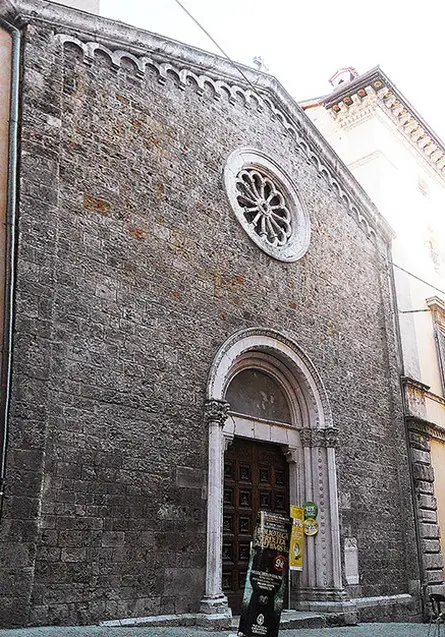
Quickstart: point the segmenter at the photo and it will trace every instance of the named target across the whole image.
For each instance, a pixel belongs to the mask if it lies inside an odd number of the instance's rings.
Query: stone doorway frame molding
[[[291,503],[299,504],[306,500],[315,500],[319,505],[320,511],[318,519],[320,527],[318,535],[307,538],[305,569],[300,580],[299,591],[301,599],[320,604],[345,600],[345,595],[342,584],[336,464],[337,431],[333,426],[331,411],[327,394],[320,376],[311,360],[295,341],[276,331],[264,328],[249,328],[235,333],[227,339],[216,354],[208,379],[204,416],[209,432],[206,576],[204,597],[201,603],[201,617],[219,617],[221,626],[224,618],[231,618],[231,612],[222,588],[222,544],[223,468],[224,451],[235,436],[280,444],[289,462],[289,483]],[[292,422],[287,424],[263,421],[230,412],[230,406],[225,400],[226,390],[236,374],[247,368],[261,369],[272,375],[284,391],[289,403]]]

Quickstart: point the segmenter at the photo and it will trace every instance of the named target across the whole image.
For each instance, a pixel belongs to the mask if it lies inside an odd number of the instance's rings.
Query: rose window
[[[273,246],[284,246],[288,241],[292,233],[291,220],[291,215],[287,205],[285,197],[271,179],[263,175],[256,169],[244,169],[237,175],[236,186],[238,191],[237,200],[239,205],[243,210],[245,219],[259,237]]]
[[[310,219],[298,190],[290,176],[282,169],[278,162],[261,151],[253,148],[239,148],[231,153],[226,162],[224,169],[224,184],[229,201],[236,218],[253,243],[270,256],[280,261],[291,262],[298,260],[307,252],[310,239]]]

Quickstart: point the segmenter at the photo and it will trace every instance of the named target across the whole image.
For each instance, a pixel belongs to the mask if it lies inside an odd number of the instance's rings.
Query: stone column
[[[283,447],[283,451],[289,466],[289,489],[290,503],[291,505],[299,503],[302,501],[302,485],[299,484],[297,468],[298,464],[302,464],[299,452],[300,450],[296,447],[285,446],[287,447]]]
[[[342,589],[341,561],[340,546],[339,514],[338,501],[338,493],[336,463],[336,449],[338,446],[338,430],[334,428],[327,428],[325,431],[325,442],[327,450],[327,462],[329,493],[330,523],[331,534],[332,554],[333,586],[337,589]]]
[[[222,429],[227,418],[229,410],[229,404],[219,400],[208,400],[204,406],[204,417],[209,430],[207,517],[207,543],[206,566],[205,595],[201,603],[200,612],[206,616],[215,615],[231,620],[231,612],[228,606],[227,599],[222,590],[222,524],[223,502],[223,461],[225,442]],[[208,622],[200,621],[200,625],[207,623],[214,625],[214,620]],[[218,623],[223,627],[224,621]]]
[[[303,449],[304,465],[304,481],[305,487],[303,499],[301,503],[305,500],[312,501],[314,498],[313,489],[312,460],[311,454],[313,429],[308,427],[300,429],[300,438]],[[315,537],[306,537],[305,542],[305,568],[303,571],[303,581],[305,586],[311,589],[316,586],[316,569],[315,546]]]
[[[289,491],[290,505],[298,505],[303,502],[304,484],[304,480],[299,480],[298,471],[303,465],[302,456],[302,449],[295,447],[287,446],[282,448],[289,466]],[[297,571],[289,571],[289,589],[288,593],[289,599],[289,608],[294,608],[296,600],[296,592],[299,587],[301,578],[301,573]]]
[[[303,591],[309,600],[316,601],[336,601],[343,600],[345,595],[342,586],[338,500],[335,449],[338,443],[338,431],[334,428],[302,428],[299,432],[304,455],[305,499],[315,501],[319,507],[318,521],[320,530],[318,535],[306,538],[306,572],[303,577]]]

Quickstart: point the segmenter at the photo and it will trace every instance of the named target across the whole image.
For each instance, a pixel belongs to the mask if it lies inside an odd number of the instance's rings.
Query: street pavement
[[[236,637],[236,631],[211,632],[192,627],[184,628],[170,627],[166,628],[142,627],[104,627],[91,626],[87,627],[56,627],[0,630],[0,637],[213,637]],[[426,637],[428,632],[428,624],[376,623],[371,623],[353,627],[280,630],[280,637]]]

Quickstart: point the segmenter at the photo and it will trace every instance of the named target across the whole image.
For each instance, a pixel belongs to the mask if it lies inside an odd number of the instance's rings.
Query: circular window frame
[[[309,247],[310,239],[310,220],[309,215],[296,187],[291,179],[275,160],[261,151],[254,148],[247,147],[238,149],[231,153],[226,162],[223,175],[226,193],[232,209],[238,221],[253,242],[262,250],[274,259],[285,262],[294,262],[303,257]],[[257,169],[261,175],[273,182],[284,196],[291,219],[291,233],[287,242],[283,246],[273,245],[259,235],[251,223],[246,219],[245,210],[237,201],[240,193],[237,187],[237,178],[242,170],[253,170]]]

